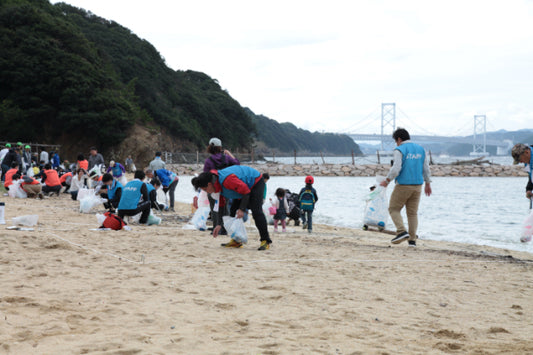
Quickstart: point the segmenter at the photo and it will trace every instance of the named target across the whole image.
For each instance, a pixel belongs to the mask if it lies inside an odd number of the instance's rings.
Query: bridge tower
[[[382,103],[381,118],[381,151],[393,151],[395,146],[393,145],[395,144],[392,138],[392,134],[396,128],[396,124],[395,103]]]
[[[474,115],[474,123],[473,146],[473,150],[470,155],[474,156],[478,156],[487,155],[486,146],[486,115]]]

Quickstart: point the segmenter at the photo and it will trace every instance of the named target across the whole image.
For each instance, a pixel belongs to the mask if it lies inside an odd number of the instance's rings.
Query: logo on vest
[[[409,153],[408,155],[407,153],[406,159],[411,159],[416,160],[422,158],[422,154],[418,153],[417,154]]]

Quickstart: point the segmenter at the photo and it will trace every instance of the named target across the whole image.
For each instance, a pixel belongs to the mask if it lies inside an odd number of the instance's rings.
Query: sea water
[[[520,177],[433,177],[431,186],[434,193],[429,197],[422,195],[419,210],[419,221],[418,234],[420,239],[426,239],[482,245],[533,253],[533,242],[521,243],[520,239],[522,223],[529,214],[529,201],[525,197],[525,186],[528,178]],[[315,223],[354,228],[362,228],[365,203],[365,199],[369,192],[369,187],[375,184],[375,177],[315,177],[314,185],[319,198],[313,217]],[[277,187],[281,187],[297,193],[304,187],[304,177],[286,177],[274,176],[267,182],[267,198],[272,197]],[[180,176],[180,181],[176,190],[176,201],[191,203],[195,193],[190,182],[192,176]],[[396,230],[389,217],[386,228],[392,230]],[[392,183],[387,189],[388,198],[393,188]],[[403,210],[404,222],[408,224]],[[383,238],[391,238],[387,234]]]

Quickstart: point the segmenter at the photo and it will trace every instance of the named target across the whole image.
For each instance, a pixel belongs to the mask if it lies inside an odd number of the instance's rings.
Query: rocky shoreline
[[[262,172],[267,172],[272,176],[303,176],[307,175],[320,176],[348,176],[363,177],[381,175],[386,175],[390,168],[390,164],[358,164],[354,165],[350,164],[292,164],[266,163],[264,164],[245,164],[255,168]],[[431,170],[432,176],[482,177],[513,177],[517,176],[524,177],[528,176],[521,165],[506,165],[484,164],[460,165],[447,164],[449,165],[431,165]],[[203,172],[203,164],[170,164],[166,166],[181,175],[191,175]]]

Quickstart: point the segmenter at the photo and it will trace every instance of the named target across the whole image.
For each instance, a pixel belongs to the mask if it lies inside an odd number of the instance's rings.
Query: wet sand
[[[176,213],[163,213],[163,225],[146,227],[133,225],[133,231],[90,231],[98,225],[94,214],[79,214],[77,203],[66,194],[41,201],[4,198],[7,224],[0,227],[0,353],[15,354],[371,354],[518,354],[533,353],[533,255],[485,247],[421,240],[416,248],[408,248],[406,243],[392,246],[388,234],[317,225],[311,235],[291,225],[287,233],[272,234],[273,248],[267,251],[258,251],[258,233],[252,225],[248,229],[250,242],[241,249],[226,249],[219,246],[227,237],[212,238],[208,233],[183,229],[184,221],[190,216],[191,206],[179,203]],[[34,231],[11,231],[4,228],[11,225],[11,217],[38,213],[39,222]]]

